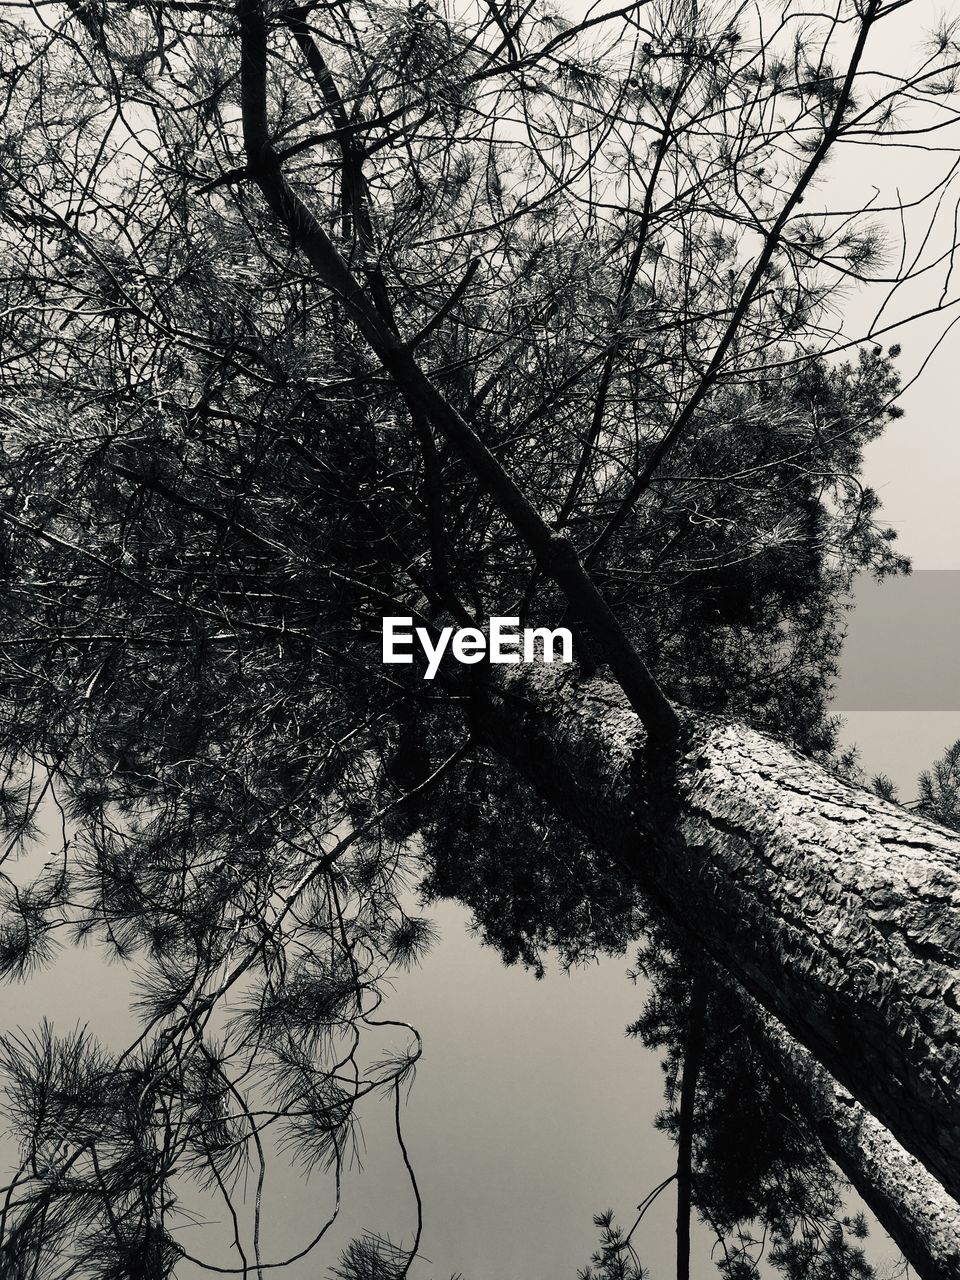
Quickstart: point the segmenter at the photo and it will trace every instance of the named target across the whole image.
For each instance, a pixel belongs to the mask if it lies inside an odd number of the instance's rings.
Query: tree
[[[955,742],[946,751],[942,759],[936,762],[930,771],[922,774],[919,780],[919,798],[918,809],[927,817],[954,830],[960,829],[960,742]]]
[[[339,1178],[358,1098],[385,1088],[398,1106],[420,1048],[364,1070],[360,1045],[375,1039],[384,976],[427,944],[429,927],[403,907],[397,886],[425,864],[433,887],[461,894],[520,956],[546,938],[575,949],[631,937],[654,905],[778,1019],[953,1194],[959,1185],[952,1107],[958,1051],[951,990],[958,843],[938,828],[849,789],[824,767],[832,742],[826,699],[845,592],[856,570],[901,567],[859,477],[861,447],[896,410],[897,372],[875,341],[887,327],[887,298],[863,345],[834,331],[829,307],[847,281],[882,281],[880,209],[801,214],[835,149],[867,139],[894,144],[950,123],[956,40],[944,29],[913,72],[875,80],[864,72],[869,36],[903,7],[871,3],[757,27],[744,14],[640,3],[573,23],[547,11],[357,5],[225,8],[187,3],[42,7],[6,20],[4,438],[4,818],[12,852],[51,802],[63,813],[63,853],[29,879],[8,874],[0,965],[15,976],[41,960],[70,929],[144,964],[143,1033],[121,1054],[50,1032],[6,1045],[13,1111],[30,1140],[7,1198],[5,1262],[12,1274],[166,1275],[182,1253],[170,1187],[192,1167],[236,1214],[230,1189],[248,1155],[262,1170],[273,1134]],[[469,624],[496,614],[570,623],[578,638],[576,671],[448,669],[435,684],[377,662],[379,618],[386,612]],[[490,829],[513,813],[521,846],[539,846],[554,874],[533,883],[499,851],[456,867],[449,832],[466,805]],[[410,1248],[360,1241],[341,1269],[406,1273],[420,1238]],[[233,1215],[238,1269],[260,1261]],[[495,783],[491,752],[516,770]],[[228,993],[244,1007],[224,1024]]]

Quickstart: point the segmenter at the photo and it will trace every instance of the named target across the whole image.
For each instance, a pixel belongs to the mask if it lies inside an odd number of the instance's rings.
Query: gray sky
[[[883,498],[882,520],[897,530],[899,548],[912,559],[915,572],[911,579],[862,584],[850,621],[835,705],[845,718],[844,741],[856,745],[867,773],[885,772],[897,782],[905,796],[913,795],[916,776],[960,736],[960,678],[956,656],[960,619],[960,434],[956,372],[960,356],[960,330],[954,330],[902,403],[907,413],[867,449],[867,480]]]

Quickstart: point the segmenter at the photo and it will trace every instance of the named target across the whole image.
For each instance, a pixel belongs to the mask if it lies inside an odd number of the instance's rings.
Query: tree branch
[[[573,543],[549,527],[488,447],[421,370],[408,349],[381,318],[322,227],[287,182],[269,135],[267,103],[268,38],[266,22],[260,0],[240,0],[241,92],[244,141],[250,172],[267,202],[316,271],[319,280],[343,302],[347,312],[411,406],[418,406],[432,425],[453,444],[528,547],[541,569],[555,580],[573,608],[590,621],[608,664],[652,738],[662,741],[675,741],[679,730],[679,718],[581,562]]]
[[[695,390],[673,424],[652,450],[644,466],[606,526],[590,548],[584,560],[588,569],[598,563],[614,535],[622,527],[630,512],[647,489],[655,473],[686,431],[699,407],[717,380],[724,360],[737,334],[782,237],[783,231],[841,131],[844,116],[850,103],[854,85],[869,33],[879,11],[880,0],[869,0],[834,111],[821,140],[765,238],[764,244],[725,332]]]

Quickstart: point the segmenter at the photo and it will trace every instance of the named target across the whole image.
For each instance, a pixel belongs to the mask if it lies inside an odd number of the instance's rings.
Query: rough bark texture
[[[646,757],[644,731],[617,688],[602,679],[579,680],[568,668],[506,668],[477,709],[477,730],[595,842],[616,857],[671,917],[753,995],[957,1198],[960,1193],[960,1015],[960,837],[834,778],[827,770],[746,726],[715,720],[689,719],[678,758]]]
[[[808,1117],[827,1152],[874,1214],[923,1280],[956,1280],[960,1275],[960,1206],[943,1189],[933,1176],[891,1136],[784,1028],[737,984],[727,980],[772,1065]]]

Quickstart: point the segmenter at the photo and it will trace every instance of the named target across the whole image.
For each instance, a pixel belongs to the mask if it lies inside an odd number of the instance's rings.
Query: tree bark
[[[960,1192],[960,1015],[960,837],[836,778],[829,771],[749,727],[716,719],[688,718],[679,752],[649,751],[639,721],[616,686],[600,678],[581,680],[567,667],[498,668],[475,712],[477,732],[600,848],[618,860],[686,935],[736,978],[957,1199]]]
[[[737,984],[726,978],[723,984],[733,992],[771,1065],[809,1118],[825,1150],[872,1211],[922,1280],[956,1280],[960,1273],[960,1205],[947,1194],[933,1176],[892,1137],[784,1028]]]

